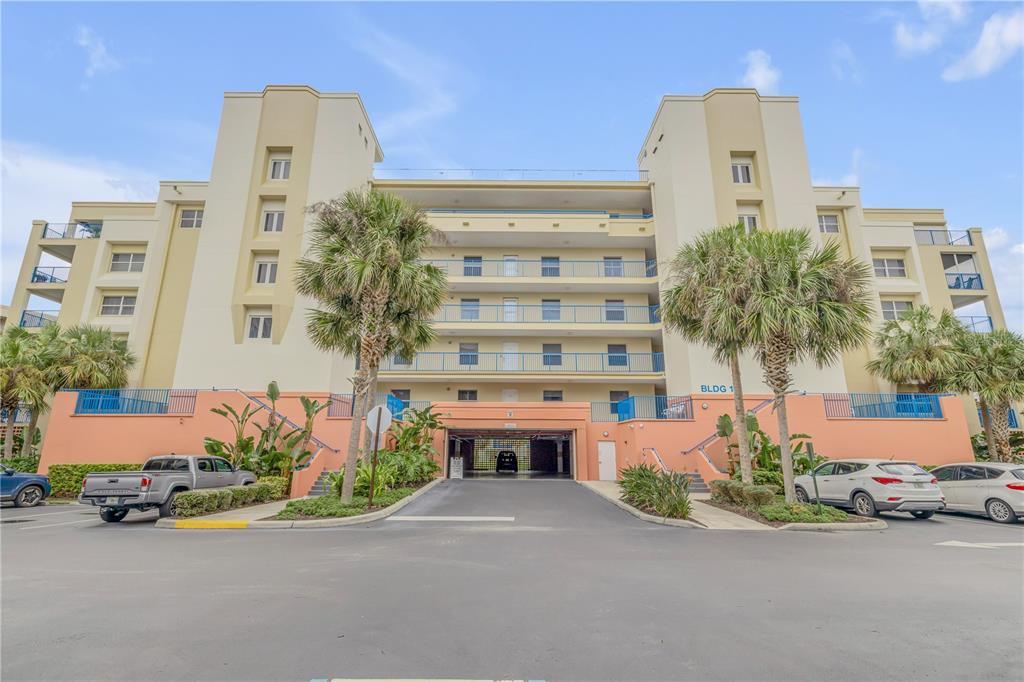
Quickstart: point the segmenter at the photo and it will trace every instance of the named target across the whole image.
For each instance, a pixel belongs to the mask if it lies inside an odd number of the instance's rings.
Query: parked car
[[[257,479],[252,472],[237,470],[224,458],[201,455],[172,455],[151,457],[139,471],[100,472],[88,474],[83,480],[79,499],[81,503],[100,507],[100,517],[106,522],[120,522],[132,508],[142,511],[158,507],[161,517],[173,514],[174,498],[181,492],[188,490],[253,484]]]
[[[518,458],[515,452],[510,450],[504,450],[498,452],[496,460],[496,473],[518,473]]]
[[[50,495],[51,491],[50,481],[47,476],[38,474],[17,472],[12,468],[4,466],[2,475],[0,475],[0,502],[13,502],[16,507],[30,507],[38,505]]]
[[[938,467],[931,472],[936,479],[946,499],[946,510],[984,515],[993,520],[1002,523],[1013,523],[1019,518],[1024,518],[1024,465],[1009,463],[983,463],[971,462],[945,465]]]
[[[871,459],[831,460],[813,470],[821,503],[849,509],[862,516],[876,516],[879,511],[910,512],[915,518],[926,519],[945,507],[945,501],[933,475],[912,462]],[[806,502],[814,499],[815,482],[809,474],[796,477],[796,494],[799,501]]]

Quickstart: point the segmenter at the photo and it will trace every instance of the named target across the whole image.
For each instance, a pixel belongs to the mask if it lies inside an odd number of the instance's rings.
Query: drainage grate
[[[0,520],[0,524],[18,523],[34,521],[36,519],[23,519],[17,518],[19,519],[4,519]]]

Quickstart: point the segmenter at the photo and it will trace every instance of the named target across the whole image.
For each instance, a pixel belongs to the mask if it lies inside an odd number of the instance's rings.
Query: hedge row
[[[273,495],[273,487],[267,483],[259,482],[254,484],[221,488],[192,490],[179,493],[175,499],[175,517],[192,517],[226,510],[251,504],[269,502]]]
[[[712,500],[720,502],[735,504],[752,508],[758,508],[770,504],[778,493],[778,489],[770,485],[754,485],[735,480],[717,480],[712,482]]]
[[[261,476],[257,479],[260,483],[264,483],[270,486],[272,490],[272,499],[282,499],[288,497],[289,480],[282,476]]]
[[[47,473],[52,487],[52,496],[76,496],[80,493],[82,481],[87,474],[95,472],[120,471],[136,471],[141,469],[142,464],[56,464],[50,466]]]

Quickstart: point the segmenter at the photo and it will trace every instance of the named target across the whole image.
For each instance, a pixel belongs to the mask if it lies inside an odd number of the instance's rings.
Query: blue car
[[[20,473],[11,468],[5,466],[0,477],[0,502],[13,502],[16,507],[31,507],[40,504],[51,492],[51,486],[47,476],[31,473]]]

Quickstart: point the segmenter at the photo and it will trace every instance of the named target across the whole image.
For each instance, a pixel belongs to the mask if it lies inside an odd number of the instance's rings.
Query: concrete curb
[[[845,523],[791,523],[778,527],[776,530],[827,532],[869,531],[882,530],[887,529],[889,525],[883,520],[877,519],[869,522]]]
[[[446,479],[437,478],[389,507],[366,514],[350,517],[316,519],[312,520],[246,520],[178,519],[164,518],[157,521],[156,526],[160,528],[179,529],[268,529],[340,527],[367,523],[385,518],[392,515]]]
[[[703,529],[706,527],[694,521],[659,517],[643,512],[635,508],[621,500],[606,496],[582,482],[576,481],[583,487],[602,499],[611,503],[629,513],[637,518],[647,522],[662,525],[677,527],[682,527]]]

